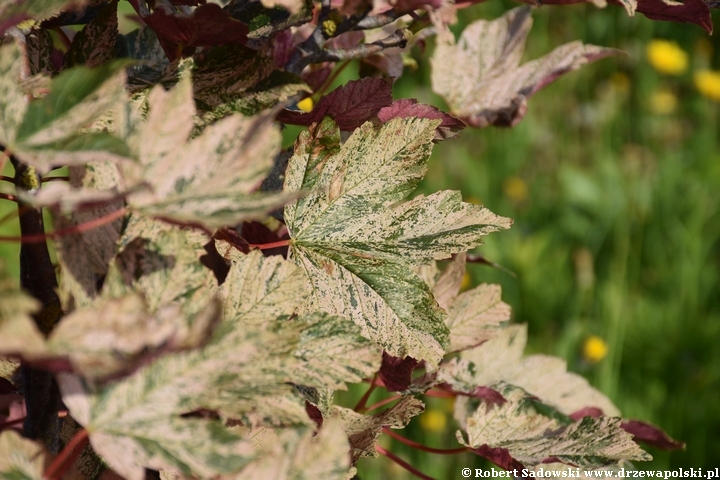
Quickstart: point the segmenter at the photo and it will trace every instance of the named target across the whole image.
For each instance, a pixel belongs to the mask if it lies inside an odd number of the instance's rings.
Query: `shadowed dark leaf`
[[[669,436],[661,429],[653,425],[637,420],[626,420],[621,423],[621,428],[634,436],[633,440],[637,442],[642,442],[664,450],[678,450],[685,448],[685,443],[677,441]]]
[[[117,10],[118,2],[114,0],[105,6],[93,20],[89,23],[74,37],[73,42],[64,57],[64,66],[69,67],[80,65],[91,67],[98,66],[115,58],[117,54],[116,42],[118,34],[118,27]]]
[[[507,470],[511,470],[516,469],[521,470],[525,468],[523,464],[519,462],[512,457],[507,449],[503,448],[491,448],[486,444],[479,447],[480,448],[471,449],[472,452],[482,457],[487,459],[496,465]]]
[[[419,362],[411,357],[400,358],[390,355],[386,352],[383,352],[381,367],[379,373],[380,378],[383,382],[387,390],[391,392],[395,392],[407,390],[412,380],[412,373]]]
[[[334,90],[322,98],[310,113],[302,113],[285,110],[278,115],[277,120],[284,123],[307,126],[317,122],[327,115],[332,117],[340,129],[346,131],[353,130],[375,116],[382,107],[389,106],[392,102],[392,79],[364,78],[356,81],[352,81]]]

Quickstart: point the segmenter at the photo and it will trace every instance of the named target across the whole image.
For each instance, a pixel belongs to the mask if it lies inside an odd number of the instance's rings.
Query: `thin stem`
[[[1,175],[0,176],[0,180],[9,182],[14,184],[14,178],[9,176]]]
[[[23,418],[20,418],[9,421],[2,423],[0,423],[0,431],[13,426],[16,425],[24,423],[25,417],[21,417]]]
[[[346,60],[335,70],[318,91],[316,94],[318,98],[322,97],[338,76],[351,62],[350,60]]]
[[[18,203],[18,199],[17,196],[11,194],[1,193],[0,191],[0,199],[4,199],[7,200]]]
[[[58,238],[66,235],[80,233],[102,226],[124,216],[128,211],[128,207],[124,207],[109,214],[75,226],[53,232],[41,234],[18,236],[0,236],[0,242],[19,242],[26,244],[42,243],[50,239]]]
[[[42,182],[61,181],[69,181],[69,177],[67,176],[49,176],[51,177],[46,177],[42,178]]]
[[[391,460],[405,469],[414,475],[424,480],[435,480],[434,478],[426,475],[421,472],[408,463],[401,459],[397,456],[391,452],[384,449],[380,445],[376,444],[375,447],[376,451],[380,454],[387,457]]]
[[[377,386],[375,382],[378,376],[377,372],[374,376],[370,386],[362,397],[357,404],[354,409],[355,412],[358,412],[364,409],[369,398]]]
[[[69,49],[72,44],[72,42],[69,38],[67,34],[62,28],[63,27],[55,27],[51,29],[56,32],[59,36],[62,42],[66,49],[66,50]]]
[[[453,393],[440,390],[429,390],[424,393],[424,395],[431,397],[442,398],[455,398],[457,395]]]
[[[289,239],[263,244],[249,244],[250,249],[254,249],[265,250],[275,248],[287,246],[289,245],[290,241]]]
[[[378,402],[370,406],[365,409],[365,412],[368,412],[374,410],[401,398],[402,398],[402,395],[396,395],[394,396]]]
[[[59,480],[63,475],[67,471],[86,445],[89,439],[87,430],[82,429],[74,436],[61,452],[53,461],[44,473],[43,478],[50,480]]]
[[[394,432],[388,428],[382,428],[383,433],[384,433],[406,445],[426,452],[444,455],[451,455],[469,452],[471,449],[467,447],[463,447],[452,449],[439,449],[426,446],[415,442]]]

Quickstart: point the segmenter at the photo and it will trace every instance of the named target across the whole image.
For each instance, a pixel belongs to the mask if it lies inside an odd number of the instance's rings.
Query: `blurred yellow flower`
[[[529,193],[527,185],[521,178],[514,176],[506,178],[503,184],[503,193],[514,202],[519,203],[525,201],[528,197]]]
[[[650,96],[650,108],[655,114],[662,115],[666,115],[674,112],[677,107],[678,101],[677,96],[671,90],[665,89],[655,89]]]
[[[460,288],[460,291],[464,291],[466,290],[472,286],[472,278],[469,272],[465,272],[464,276],[463,276]]]
[[[478,197],[474,196],[471,195],[464,199],[465,202],[468,203],[479,205],[482,205],[482,201]]]
[[[583,356],[589,363],[596,363],[603,359],[607,355],[608,347],[606,342],[601,337],[593,335],[586,339],[583,348]]]
[[[302,111],[304,112],[308,112],[312,111],[314,104],[313,105],[313,100],[311,97],[307,97],[297,103],[297,107]]]
[[[695,72],[694,77],[694,82],[699,92],[703,95],[715,101],[720,101],[720,72],[708,70],[701,71]]]
[[[419,420],[422,427],[424,431],[429,432],[439,432],[444,431],[447,425],[447,421],[446,416],[443,412],[433,409],[432,409],[425,412],[421,415]]]
[[[658,72],[671,75],[679,75],[685,72],[688,67],[688,54],[678,46],[677,43],[665,40],[651,40],[647,46],[646,53],[649,62]]]
[[[628,93],[630,86],[630,80],[627,75],[621,72],[615,72],[610,79],[611,84],[618,92],[623,93]]]

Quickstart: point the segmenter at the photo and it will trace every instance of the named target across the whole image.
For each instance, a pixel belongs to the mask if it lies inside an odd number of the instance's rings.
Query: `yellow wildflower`
[[[434,409],[432,409],[423,413],[420,417],[420,423],[424,431],[429,432],[440,432],[445,430],[447,423],[446,415],[442,412]]]
[[[297,103],[297,106],[301,111],[305,112],[311,112],[314,106],[313,100],[311,97],[307,97]]]
[[[528,197],[529,193],[527,185],[520,177],[513,176],[506,179],[503,183],[503,193],[514,202],[519,203],[525,201]]]
[[[685,72],[688,67],[688,54],[678,46],[677,43],[665,40],[651,40],[647,46],[646,53],[649,63],[660,73],[671,75],[679,75]]]
[[[677,96],[671,90],[665,89],[657,89],[651,93],[650,100],[650,109],[655,113],[659,115],[666,115],[672,113],[676,109],[678,102]]]
[[[720,101],[720,72],[708,70],[701,71],[695,72],[694,77],[694,82],[696,87],[702,95],[716,101]]]
[[[583,348],[583,356],[589,363],[596,363],[603,359],[607,355],[608,347],[606,342],[601,337],[593,335],[586,339]]]
[[[472,278],[469,272],[465,272],[461,282],[460,291],[464,291],[471,287],[472,285]]]
[[[627,75],[621,72],[615,72],[610,79],[611,85],[620,93],[627,93],[630,88],[630,80]]]

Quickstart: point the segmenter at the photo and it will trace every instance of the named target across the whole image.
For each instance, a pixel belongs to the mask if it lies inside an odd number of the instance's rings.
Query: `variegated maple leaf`
[[[555,458],[560,461],[583,467],[602,466],[622,460],[652,460],[651,456],[645,452],[632,440],[632,436],[621,428],[621,419],[608,417],[587,418],[574,422],[559,415],[520,388],[502,383],[493,386],[507,401],[501,405],[481,403],[467,421],[467,439],[463,438],[461,432],[457,433],[458,441],[473,448],[487,447],[507,449],[512,457],[526,465],[536,465],[548,458]]]
[[[483,207],[463,202],[459,192],[445,191],[403,202],[425,174],[435,132],[440,120],[412,118],[392,120],[379,127],[366,122],[341,146],[339,130],[331,118],[326,118],[299,137],[287,169],[284,188],[286,192],[312,191],[308,196],[286,206],[285,219],[291,236],[290,258],[306,272],[313,286],[307,309],[324,311],[349,318],[361,327],[364,334],[379,344],[390,354],[397,357],[409,356],[436,365],[440,360],[448,343],[448,331],[443,321],[446,314],[438,306],[427,284],[412,271],[411,267],[467,250],[481,244],[482,235],[509,227],[512,220],[495,215]]]
[[[513,9],[495,21],[479,20],[466,27],[457,44],[440,39],[432,58],[432,80],[433,90],[444,98],[453,114],[475,127],[496,126],[514,126],[525,117],[529,97],[562,75],[595,60],[617,53],[612,49],[572,42],[559,47],[543,57],[520,65],[526,38],[532,25],[531,9],[526,6]]]
[[[305,295],[305,277],[296,266],[278,257],[265,258],[258,250],[248,255],[237,255],[222,289],[224,301],[222,318],[209,344],[200,350],[166,355],[133,375],[108,386],[93,389],[74,376],[62,376],[60,383],[64,399],[75,419],[88,430],[93,448],[117,472],[130,479],[143,478],[145,467],[205,477],[236,472],[249,465],[255,457],[250,439],[224,428],[221,423],[184,415],[201,410],[212,410],[226,418],[240,419],[245,425],[314,424],[305,411],[305,400],[294,393],[293,384],[342,389],[344,382],[355,382],[375,371],[380,363],[380,350],[359,335],[359,327],[342,319],[322,314],[291,317]]]
[[[191,80],[186,76],[168,93],[160,86],[154,87],[148,98],[150,111],[146,121],[142,122],[136,118],[134,129],[127,133],[127,140],[134,154],[139,160],[139,166],[127,166],[123,172],[128,185],[143,184],[149,188],[129,195],[128,202],[129,206],[147,215],[213,228],[226,225],[235,225],[245,220],[262,218],[269,212],[283,205],[298,194],[268,193],[256,191],[272,167],[274,158],[280,149],[280,133],[270,113],[249,118],[237,114],[226,117],[205,128],[198,137],[190,139],[195,113]]]

